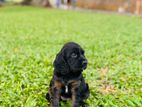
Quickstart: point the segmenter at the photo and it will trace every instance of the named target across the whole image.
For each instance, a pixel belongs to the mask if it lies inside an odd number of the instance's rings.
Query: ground
[[[142,21],[141,17],[120,15],[114,14],[98,13],[76,12],[72,11],[51,9],[31,7],[4,7],[0,8],[0,107],[47,107],[48,103],[45,98],[45,94],[47,93],[49,82],[52,76],[53,67],[52,64],[56,55],[65,42],[74,41],[78,43],[85,49],[86,53],[89,63],[88,67],[83,73],[86,80],[89,84],[91,92],[91,94],[87,102],[90,107],[142,107]],[[62,104],[63,107],[67,107],[71,104],[66,105]]]

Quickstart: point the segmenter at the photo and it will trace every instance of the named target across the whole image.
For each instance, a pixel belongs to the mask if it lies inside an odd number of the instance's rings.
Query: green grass
[[[69,41],[74,41],[78,43],[85,49],[87,58],[88,58],[89,62],[88,68],[84,72],[84,76],[89,84],[91,92],[90,98],[87,101],[90,107],[142,107],[142,21],[141,17],[131,16],[125,16],[113,14],[93,13],[93,14],[85,12],[84,13],[78,12],[69,11],[52,9],[29,7],[2,7],[0,10],[0,107],[47,107],[48,103],[45,98],[45,94],[47,93],[48,87],[52,74],[53,68],[52,63],[54,60],[55,56],[63,45],[65,43]],[[68,107],[65,104],[64,107]]]

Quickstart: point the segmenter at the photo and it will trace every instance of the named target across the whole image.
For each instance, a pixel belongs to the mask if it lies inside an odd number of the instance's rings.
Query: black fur
[[[83,101],[89,97],[89,87],[87,83],[86,84],[82,74],[83,70],[87,68],[87,60],[84,54],[84,51],[77,43],[71,42],[68,43],[66,43],[61,50],[57,55],[54,62],[54,73],[51,82],[50,81],[49,93],[47,93],[46,97],[50,102],[50,106],[53,107],[59,107],[59,103],[61,100],[65,101],[68,99],[72,100],[72,107],[78,107],[83,106],[81,107],[86,107],[86,103]]]

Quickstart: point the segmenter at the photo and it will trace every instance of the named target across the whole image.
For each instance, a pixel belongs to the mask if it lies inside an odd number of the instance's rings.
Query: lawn
[[[47,93],[49,83],[52,76],[53,67],[52,64],[56,55],[59,51],[63,44],[69,41],[74,41],[78,43],[85,49],[86,53],[89,63],[88,67],[83,73],[86,80],[89,83],[91,94],[87,102],[90,107],[142,107],[142,18],[135,16],[128,16],[116,14],[96,13],[92,13],[51,9],[31,7],[16,7],[1,7],[0,10],[0,107],[47,107],[48,103],[45,98],[45,94]],[[71,104],[66,105],[62,104],[63,107],[67,107]]]

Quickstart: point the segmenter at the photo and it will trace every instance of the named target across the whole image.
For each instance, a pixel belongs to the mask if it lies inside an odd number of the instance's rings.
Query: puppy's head
[[[70,43],[66,43],[61,50],[57,55],[55,60],[54,63],[55,70],[61,73],[62,74],[66,74],[70,72],[75,72],[73,73],[84,71],[82,70],[86,69],[87,65],[87,59],[85,58],[84,51],[78,44],[73,42],[68,42]]]

